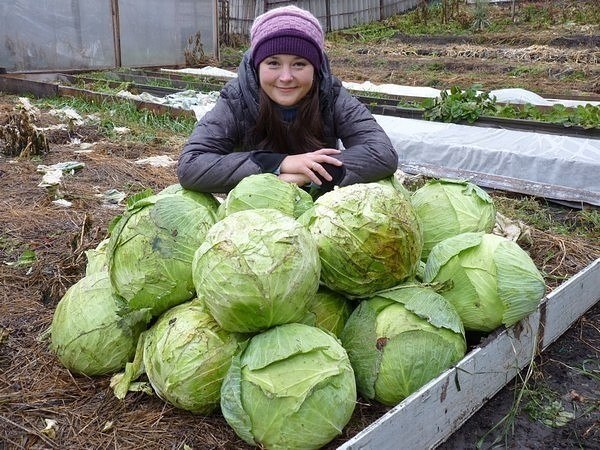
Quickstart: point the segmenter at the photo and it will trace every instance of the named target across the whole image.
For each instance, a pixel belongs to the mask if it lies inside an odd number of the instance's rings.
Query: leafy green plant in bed
[[[520,106],[514,105],[498,104],[495,97],[486,92],[478,90],[479,86],[475,85],[465,90],[457,86],[453,86],[448,90],[441,91],[440,96],[435,98],[426,99],[421,103],[424,109],[423,118],[427,120],[454,123],[466,122],[473,123],[483,116],[537,121],[564,125],[566,127],[576,126],[588,129],[595,128],[600,128],[600,106],[590,104],[579,105],[574,108],[570,108],[560,104],[554,105],[550,108],[542,109],[530,104]]]
[[[582,105],[578,105],[574,108],[568,108],[561,104],[553,105],[551,109],[542,110],[530,104],[526,104],[521,107],[510,105],[497,106],[497,110],[494,116],[505,118],[511,118],[540,121],[559,124],[562,124],[567,127],[572,126],[579,126],[587,129],[596,128],[600,128],[600,107],[590,104]]]
[[[492,115],[496,110],[496,104],[495,99],[484,92],[479,93],[475,86],[469,88],[463,91],[459,86],[454,86],[449,89],[441,92],[439,97],[427,99],[423,102],[424,111],[423,116],[426,120],[448,122],[465,122],[472,123],[479,119],[482,115]]]

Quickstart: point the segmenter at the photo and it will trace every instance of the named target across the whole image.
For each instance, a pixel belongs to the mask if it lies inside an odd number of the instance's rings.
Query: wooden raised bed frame
[[[600,300],[600,257],[545,297],[534,312],[510,328],[499,330],[471,351],[453,367],[445,371],[338,448],[338,450],[383,449],[397,450],[399,441],[402,447],[413,450],[434,448],[442,443],[499,391],[530,363],[533,357],[545,349],[558,338],[580,317]]]

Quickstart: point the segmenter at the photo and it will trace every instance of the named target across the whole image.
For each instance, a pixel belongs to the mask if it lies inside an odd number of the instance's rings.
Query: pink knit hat
[[[277,54],[289,54],[299,56],[306,59],[317,69],[321,66],[324,43],[324,33],[318,20],[310,12],[294,6],[286,6],[273,9],[264,13],[256,18],[251,29],[251,38],[252,58],[255,69],[267,57]]]

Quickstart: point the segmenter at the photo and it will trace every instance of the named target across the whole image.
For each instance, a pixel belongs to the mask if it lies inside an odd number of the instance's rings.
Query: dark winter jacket
[[[225,85],[214,108],[198,121],[180,156],[177,174],[181,185],[185,188],[201,192],[222,193],[230,191],[242,179],[253,174],[274,172],[287,155],[263,149],[252,148],[249,142],[249,135],[257,120],[259,109],[259,82],[247,52],[238,68],[238,77]],[[319,74],[320,107],[324,122],[325,148],[341,148],[341,154],[335,156],[343,162],[343,168],[337,184],[342,186],[360,182],[372,182],[389,176],[396,172],[398,157],[388,137],[365,106],[348,93],[337,78],[331,75],[326,57]]]

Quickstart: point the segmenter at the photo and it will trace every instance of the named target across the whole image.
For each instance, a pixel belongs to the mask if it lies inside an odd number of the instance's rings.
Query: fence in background
[[[279,6],[294,5],[312,12],[318,19],[326,32],[338,30],[383,19],[395,14],[415,8],[420,0],[301,0],[297,1],[277,0],[219,0],[219,8],[221,17],[220,24],[220,35],[226,40],[233,35],[239,35],[248,36],[254,18],[266,11]]]

